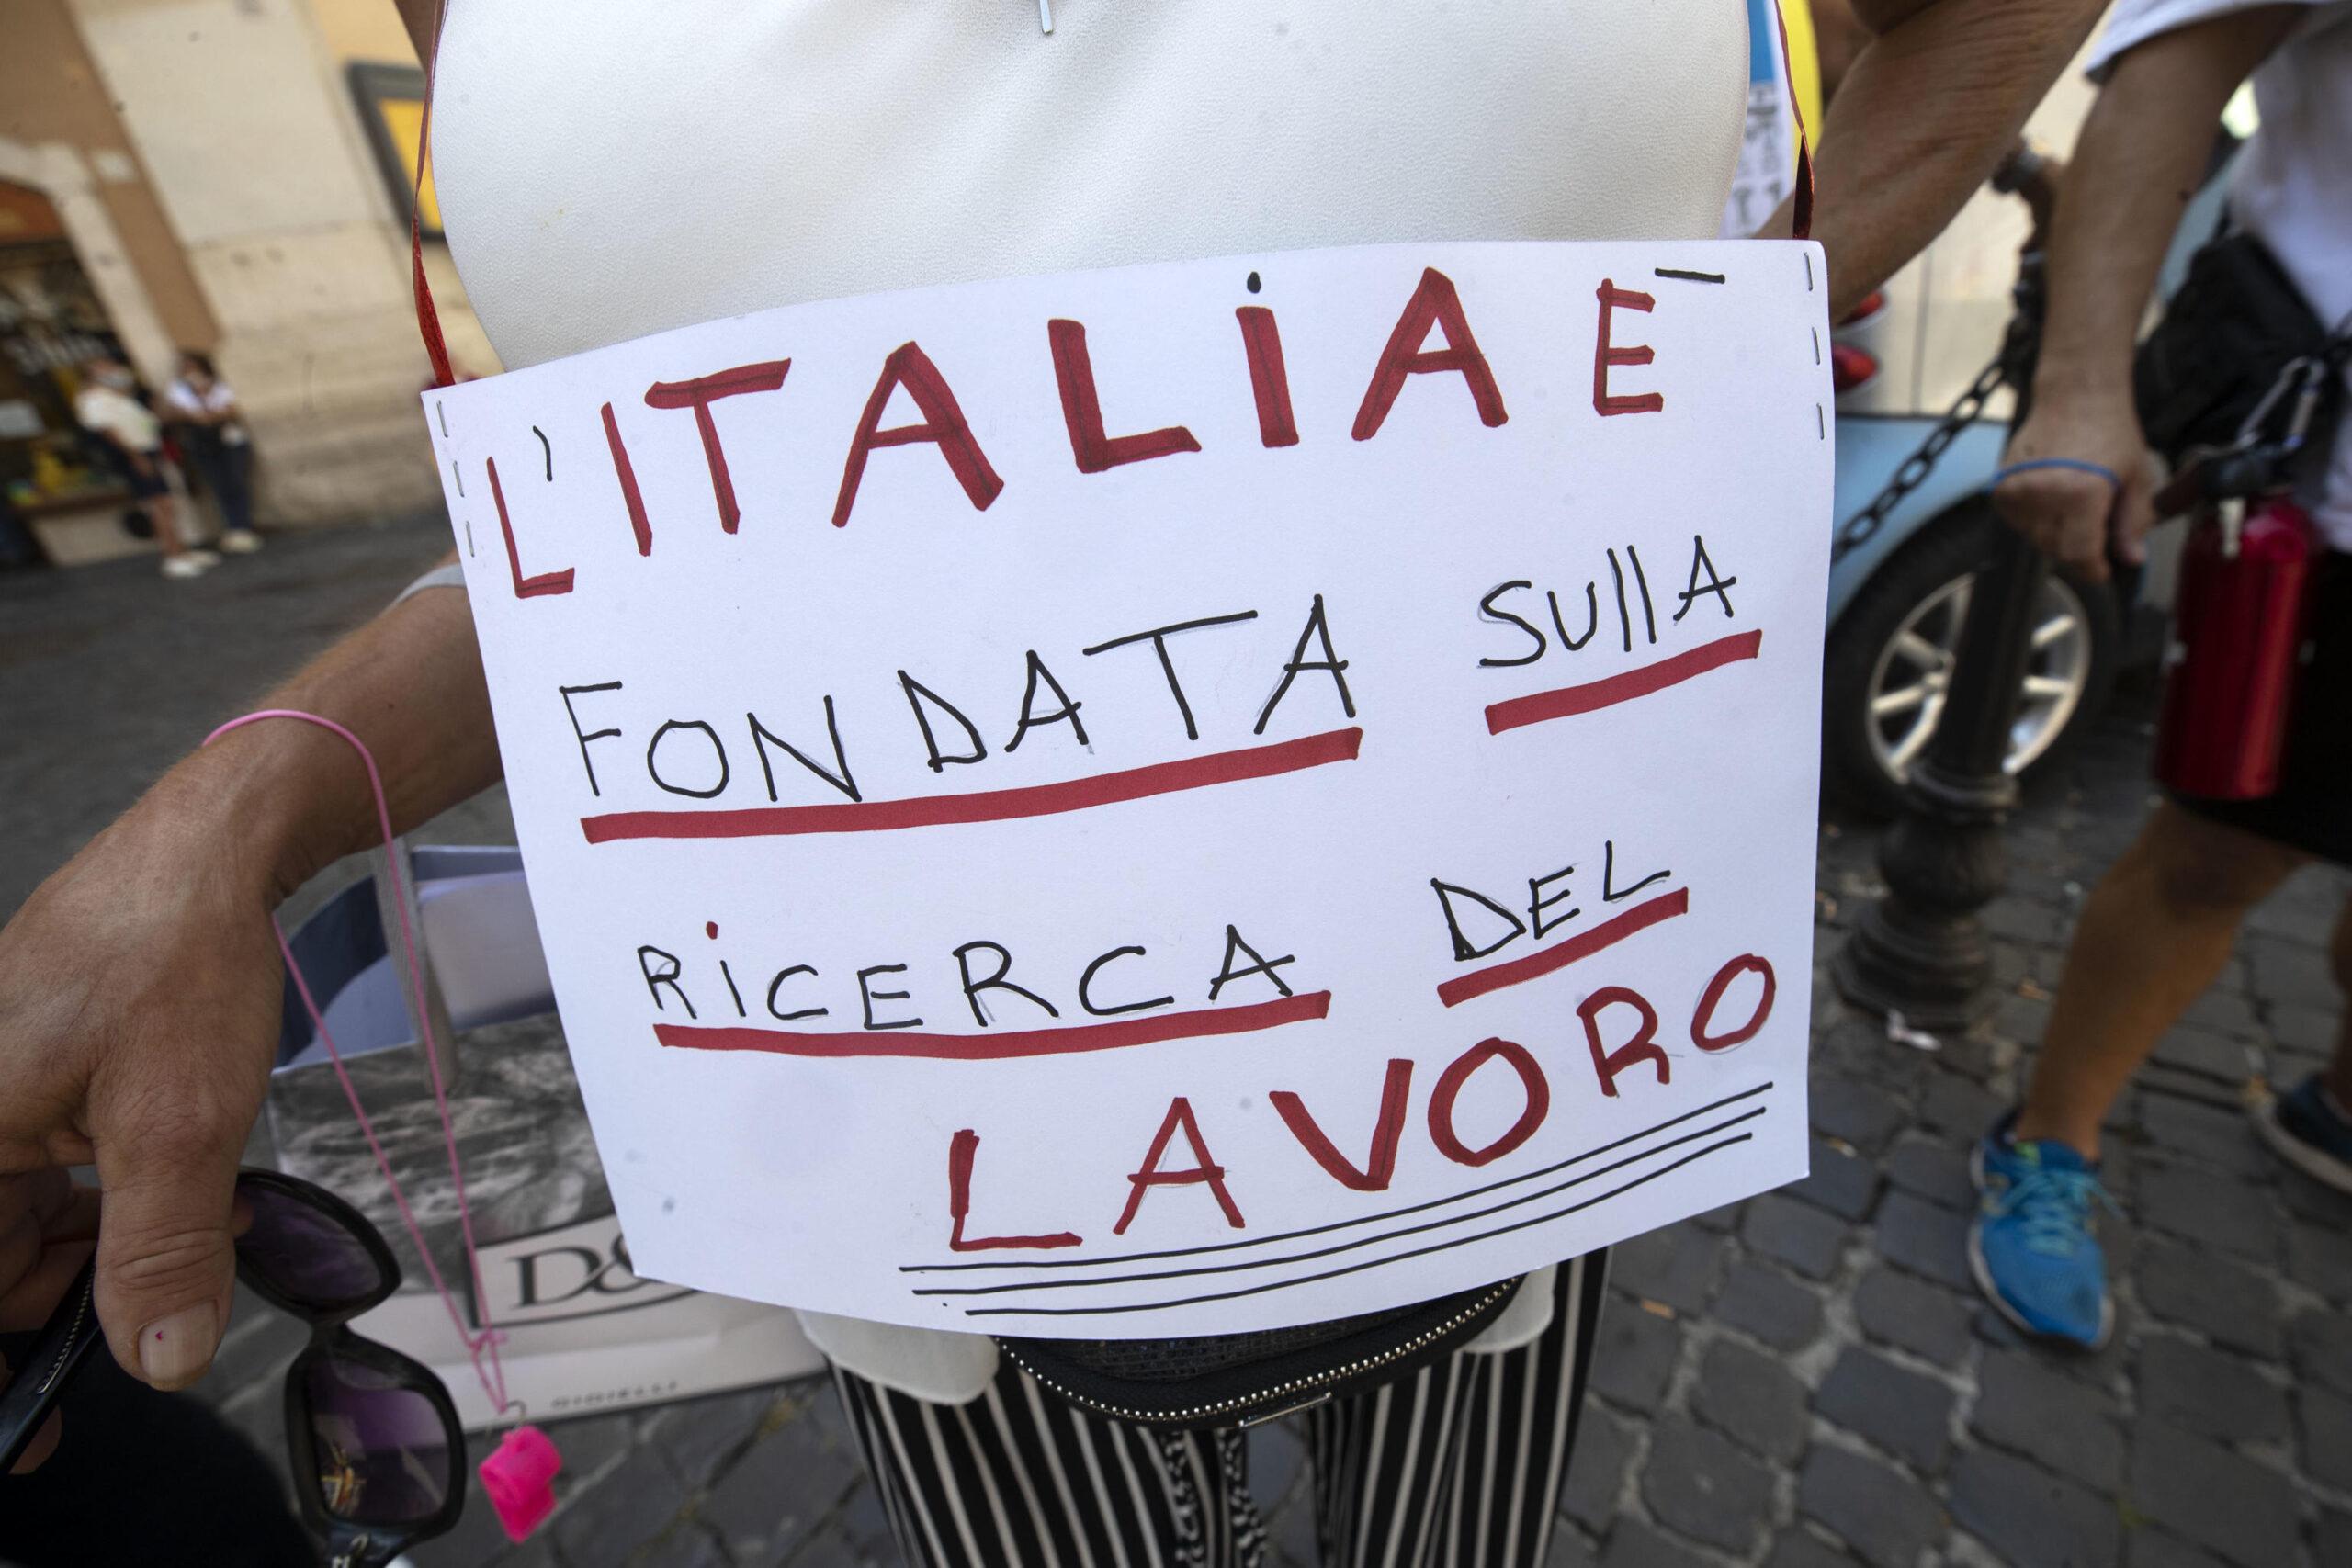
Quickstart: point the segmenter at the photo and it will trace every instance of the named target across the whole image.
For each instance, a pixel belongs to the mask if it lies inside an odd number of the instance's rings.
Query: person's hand
[[[133,451],[130,456],[130,464],[134,473],[141,478],[153,479],[155,475],[156,468],[153,459],[145,454]]]
[[[2063,467],[2038,468],[2009,474],[1994,491],[1995,506],[2005,519],[2055,560],[2099,581],[2108,578],[2109,544],[2118,558],[2135,563],[2145,559],[2144,538],[2154,521],[2153,500],[2156,472],[2127,394],[2093,398],[2051,397],[2036,404],[2009,442],[2004,466],[2056,458],[2097,465],[2117,475],[2118,484],[2095,472]]]
[[[97,1192],[74,1185],[63,1169],[54,1168],[18,1176],[0,1177],[0,1334],[30,1331],[42,1327],[92,1250],[96,1229]],[[54,1412],[11,1472],[19,1474],[38,1467],[57,1446],[61,1423]],[[12,1370],[0,1359],[0,1384],[5,1384]]]
[[[61,1167],[95,1162],[105,1196],[105,1224],[98,1236],[96,1304],[114,1354],[124,1368],[161,1390],[186,1387],[207,1370],[227,1320],[233,1280],[232,1190],[244,1142],[263,1099],[278,1024],[282,965],[267,921],[269,886],[184,779],[170,778],[41,886],[0,934],[0,1291],[10,1284],[9,1258],[25,1249],[25,1214],[44,1213],[34,1197],[53,1198]],[[19,1269],[17,1279],[48,1278],[46,1253],[37,1269]]]

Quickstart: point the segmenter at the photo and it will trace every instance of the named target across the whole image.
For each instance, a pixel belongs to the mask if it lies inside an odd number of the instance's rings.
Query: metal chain
[[[1885,487],[1861,510],[1839,526],[1833,537],[1831,558],[1834,563],[1871,538],[1883,525],[1889,513],[1912,491],[1926,480],[1948,447],[1981,416],[1993,393],[2007,380],[2012,354],[2006,343],[2002,351],[1975,378],[1916,450],[1900,464]]]
[[[2007,325],[1999,350],[1869,504],[1839,526],[1832,538],[1832,564],[1875,536],[1895,506],[1928,479],[1939,458],[1962,432],[1981,417],[1993,393],[2005,384],[2022,388],[2030,384],[2038,355],[2041,310],[2041,284],[2039,254],[2030,254],[2021,260],[2020,276],[2013,294],[2017,309]]]

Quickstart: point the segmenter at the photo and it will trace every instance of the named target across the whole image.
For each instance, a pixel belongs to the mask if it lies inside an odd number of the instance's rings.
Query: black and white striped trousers
[[[1055,1397],[1006,1358],[982,1395],[962,1405],[924,1403],[835,1367],[836,1382],[906,1561],[922,1568],[1253,1568],[1264,1559],[1265,1538],[1248,1485],[1243,1432],[1159,1432],[1086,1412]],[[1548,1550],[1562,1478],[1574,1441],[1602,1301],[1607,1255],[1598,1252],[1559,1266],[1552,1323],[1537,1339],[1509,1351],[1456,1353],[1388,1386],[1305,1413],[1324,1568],[1539,1568]]]

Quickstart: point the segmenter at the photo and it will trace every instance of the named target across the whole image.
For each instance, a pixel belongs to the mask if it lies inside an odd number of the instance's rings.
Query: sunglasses
[[[348,1322],[390,1297],[401,1280],[399,1267],[379,1233],[356,1209],[321,1187],[276,1172],[247,1168],[239,1173],[235,1193],[251,1213],[251,1224],[235,1244],[239,1277],[258,1297],[311,1325],[311,1339],[288,1368],[285,1387],[285,1424],[299,1506],[308,1525],[327,1545],[330,1568],[379,1568],[405,1550],[455,1527],[465,1500],[463,1432],[446,1388],[430,1370],[409,1357],[350,1332]],[[102,1336],[92,1299],[95,1259],[77,1277],[0,1398],[0,1474],[6,1474],[30,1442]]]

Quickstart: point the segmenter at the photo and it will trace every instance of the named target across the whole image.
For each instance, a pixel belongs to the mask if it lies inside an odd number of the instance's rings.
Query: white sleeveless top
[[[1050,0],[1050,37],[1033,0],[455,0],[446,19],[434,112],[435,184],[449,245],[479,320],[509,369],[729,313],[884,289],[1125,264],[1360,243],[1456,240],[1714,237],[1739,152],[1749,83],[1745,0]],[[961,1400],[978,1393],[996,1367],[989,1339],[802,1314],[815,1341],[850,1369],[922,1398]],[[1535,1279],[1478,1344],[1494,1349],[1540,1334],[1550,1314],[1549,1281]]]

